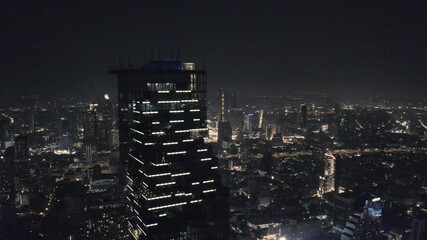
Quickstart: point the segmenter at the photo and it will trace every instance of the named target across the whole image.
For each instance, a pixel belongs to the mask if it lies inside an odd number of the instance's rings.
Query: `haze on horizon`
[[[141,65],[150,60],[152,49],[157,60],[157,50],[161,48],[161,58],[169,58],[172,48],[175,56],[180,48],[180,59],[184,61],[195,61],[200,69],[203,60],[208,71],[209,91],[222,87],[232,92],[243,93],[283,94],[297,91],[320,92],[337,95],[377,94],[410,96],[424,96],[426,87],[425,48],[427,17],[427,3],[423,1],[316,1],[291,1],[287,0],[259,1],[227,1],[197,1],[135,0],[110,2],[102,1],[13,1],[7,0],[0,3],[1,26],[0,49],[0,67],[2,74],[0,84],[0,95],[59,94],[85,96],[116,92],[116,80],[107,73],[109,67],[117,64],[120,59],[126,65],[129,58],[133,65]]]

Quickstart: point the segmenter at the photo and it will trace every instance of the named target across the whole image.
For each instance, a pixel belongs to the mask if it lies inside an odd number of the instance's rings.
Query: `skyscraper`
[[[300,109],[301,121],[300,119],[301,128],[306,128],[307,126],[307,106],[308,105],[305,104],[301,105]]]
[[[97,137],[98,135],[98,131],[97,112],[98,104],[94,103],[89,104],[89,108],[85,111],[84,116],[83,127],[84,125],[84,141],[85,145],[97,146],[98,145],[98,141]]]
[[[217,159],[212,156],[211,149],[204,143],[203,138],[208,132],[206,121],[206,70],[196,70],[194,63],[181,63],[172,59],[171,60],[153,61],[140,68],[123,68],[111,70],[110,73],[118,75],[119,105],[120,154],[127,166],[127,198],[129,207],[134,217],[129,222],[130,230],[135,239],[179,239],[189,237],[193,239],[224,239],[220,226],[221,209],[220,192],[221,188],[217,172]]]
[[[17,236],[12,232],[17,223],[17,220],[15,200],[16,194],[14,176],[14,155],[15,155],[13,147],[8,147],[4,152],[0,150],[0,227],[0,239],[12,239]]]
[[[113,128],[113,120],[114,114],[113,105],[108,94],[104,94],[104,101],[101,107],[102,120],[99,127],[100,129],[100,139],[103,143],[101,145],[101,150],[111,150],[111,143],[110,145],[109,140],[111,137],[111,132]]]
[[[218,141],[221,145],[223,140],[224,141],[231,141],[232,135],[232,130],[230,122],[228,120],[228,109],[229,111],[228,102],[228,94],[222,89],[221,88],[218,92],[219,107],[218,124]]]
[[[11,126],[11,120],[7,117],[0,115],[0,227],[0,239],[5,239],[13,237],[13,233],[10,232],[10,227],[15,226],[16,224],[16,213],[15,198],[16,194],[14,182],[14,166],[15,150],[13,146],[14,137]]]
[[[218,120],[219,122],[228,120],[229,101],[229,96],[227,92],[225,92],[221,87],[218,91],[218,104],[219,102],[218,111]]]
[[[238,107],[237,97],[236,93],[232,93],[230,97],[230,105],[229,103],[230,109],[237,109]]]
[[[324,172],[323,176],[320,176],[320,179],[319,194],[324,195],[322,194],[334,191],[338,191],[337,186],[338,188],[336,181],[337,181],[336,176],[337,168],[336,164],[338,159],[336,157],[340,158],[338,155],[336,156],[328,154],[325,154],[325,160],[324,158],[325,163],[324,168]]]
[[[0,152],[5,152],[6,149],[13,146],[14,142],[14,137],[13,132],[10,125],[11,125],[11,121],[8,117],[0,116]]]
[[[29,150],[27,141],[27,137],[22,135],[15,138],[15,151],[16,161],[28,161],[29,159]]]

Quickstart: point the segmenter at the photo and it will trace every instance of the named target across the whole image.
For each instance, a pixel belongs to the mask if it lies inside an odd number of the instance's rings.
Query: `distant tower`
[[[9,239],[16,238],[16,235],[8,231],[8,227],[15,227],[17,223],[17,211],[15,202],[17,194],[16,188],[14,160],[16,155],[14,147],[14,140],[13,133],[11,129],[11,120],[7,117],[0,116],[0,217],[2,220],[2,226],[0,229],[0,238]]]
[[[262,127],[263,121],[264,111],[262,110],[259,111],[258,128],[261,129]]]
[[[85,151],[86,161],[91,163],[93,162],[93,158],[92,145],[89,145],[85,146]]]
[[[219,104],[218,113],[218,121],[228,121],[229,102],[229,98],[228,93],[227,93],[221,88],[218,92],[218,100]]]
[[[218,141],[221,145],[223,140],[227,142],[232,140],[232,129],[231,125],[229,121],[220,121],[218,124]]]
[[[232,93],[234,94],[231,94],[230,99],[230,109],[238,109],[238,104],[237,97],[236,93]]]
[[[0,152],[4,152],[7,148],[12,147],[13,147],[14,143],[14,137],[13,132],[11,126],[11,122],[9,118],[0,116]]]
[[[416,181],[413,177],[416,171],[414,165],[406,161],[397,161],[391,172],[387,194],[390,201],[398,203],[407,207],[413,206],[417,201],[418,191],[411,187],[415,185]]]
[[[334,184],[334,189],[336,193],[339,193],[340,190],[342,166],[342,159],[341,155],[336,154],[334,155],[335,159],[335,170],[334,179],[335,177]]]
[[[98,132],[98,116],[97,112],[98,104],[96,103],[91,103],[89,104],[89,108],[84,114],[84,141],[85,145],[89,146],[89,145],[93,146],[97,146],[98,144],[98,138],[97,140]]]
[[[109,143],[111,148],[114,150],[117,150],[119,146],[119,131],[116,129],[112,129],[110,135]]]
[[[300,120],[301,128],[306,128],[307,126],[307,106],[308,105],[305,104],[301,105],[300,110],[300,114],[301,122]]]
[[[27,138],[26,136],[19,136],[15,138],[15,149],[16,161],[20,161],[20,162],[29,160],[29,151],[28,147]]]
[[[231,141],[232,135],[232,130],[230,122],[228,120],[228,94],[223,91],[225,90],[221,89],[218,92],[219,107],[218,126],[218,141],[221,145],[223,140],[224,141]]]
[[[245,131],[250,132],[252,131],[252,126],[254,121],[253,116],[254,118],[254,114],[252,113],[244,113],[243,121],[244,123],[244,127],[243,127]]]
[[[58,136],[61,136],[66,134],[67,133],[71,132],[69,120],[67,118],[61,117],[58,122]]]
[[[325,154],[325,165],[324,172],[323,176],[320,176],[320,179],[319,194],[322,195],[325,193],[331,192],[336,190],[338,189],[334,189],[337,187],[335,176],[336,172],[336,162],[337,158],[335,156],[327,154],[326,156]]]
[[[278,131],[277,130],[277,125],[275,124],[269,124],[265,126],[265,130],[266,140],[267,140],[271,141]]]
[[[338,116],[341,112],[340,106],[337,102],[334,106],[334,112],[335,116]]]
[[[32,111],[30,113],[30,127],[29,131],[32,133],[36,132],[35,131],[36,124],[35,123],[35,113],[36,112]]]
[[[13,239],[17,237],[15,235],[9,236],[8,230],[7,226],[15,227],[17,220],[15,200],[16,194],[15,187],[14,168],[14,164],[13,159],[15,154],[12,147],[7,148],[4,152],[0,151],[0,215],[2,219],[2,226],[0,229],[0,237],[6,239]]]
[[[111,132],[113,128],[113,124],[114,112],[113,105],[108,94],[104,94],[104,101],[103,105],[101,109],[103,120],[102,125],[99,127],[103,130],[102,131],[101,141],[104,141],[103,148],[103,150],[111,150],[112,146],[108,141],[111,137]]]

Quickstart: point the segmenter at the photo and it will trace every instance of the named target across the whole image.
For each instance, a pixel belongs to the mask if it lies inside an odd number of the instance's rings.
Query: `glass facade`
[[[206,107],[206,70],[185,70],[181,68],[176,69],[176,64],[171,64],[174,68],[162,68],[163,63],[150,63],[140,69],[119,69],[111,72],[118,75],[120,140],[121,156],[127,164],[127,199],[134,218],[129,222],[131,231],[135,238],[146,239],[156,238],[179,237],[179,233],[189,229],[203,229],[201,235],[210,233],[209,227],[199,226],[192,226],[191,222],[200,222],[208,226],[215,225],[215,217],[210,216],[210,209],[217,199],[219,182],[217,171],[217,159],[212,156],[211,149],[204,143],[203,138],[208,132],[206,121],[207,116]]]

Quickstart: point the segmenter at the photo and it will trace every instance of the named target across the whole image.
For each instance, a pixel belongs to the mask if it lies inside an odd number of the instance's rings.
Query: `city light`
[[[41,4],[36,1],[3,1],[0,10],[1,17],[0,146],[0,239],[97,239],[101,240],[190,239],[224,240],[231,239],[283,240],[311,239],[374,240],[427,240],[427,84],[426,17],[427,1],[264,1],[87,1],[75,0]]]

